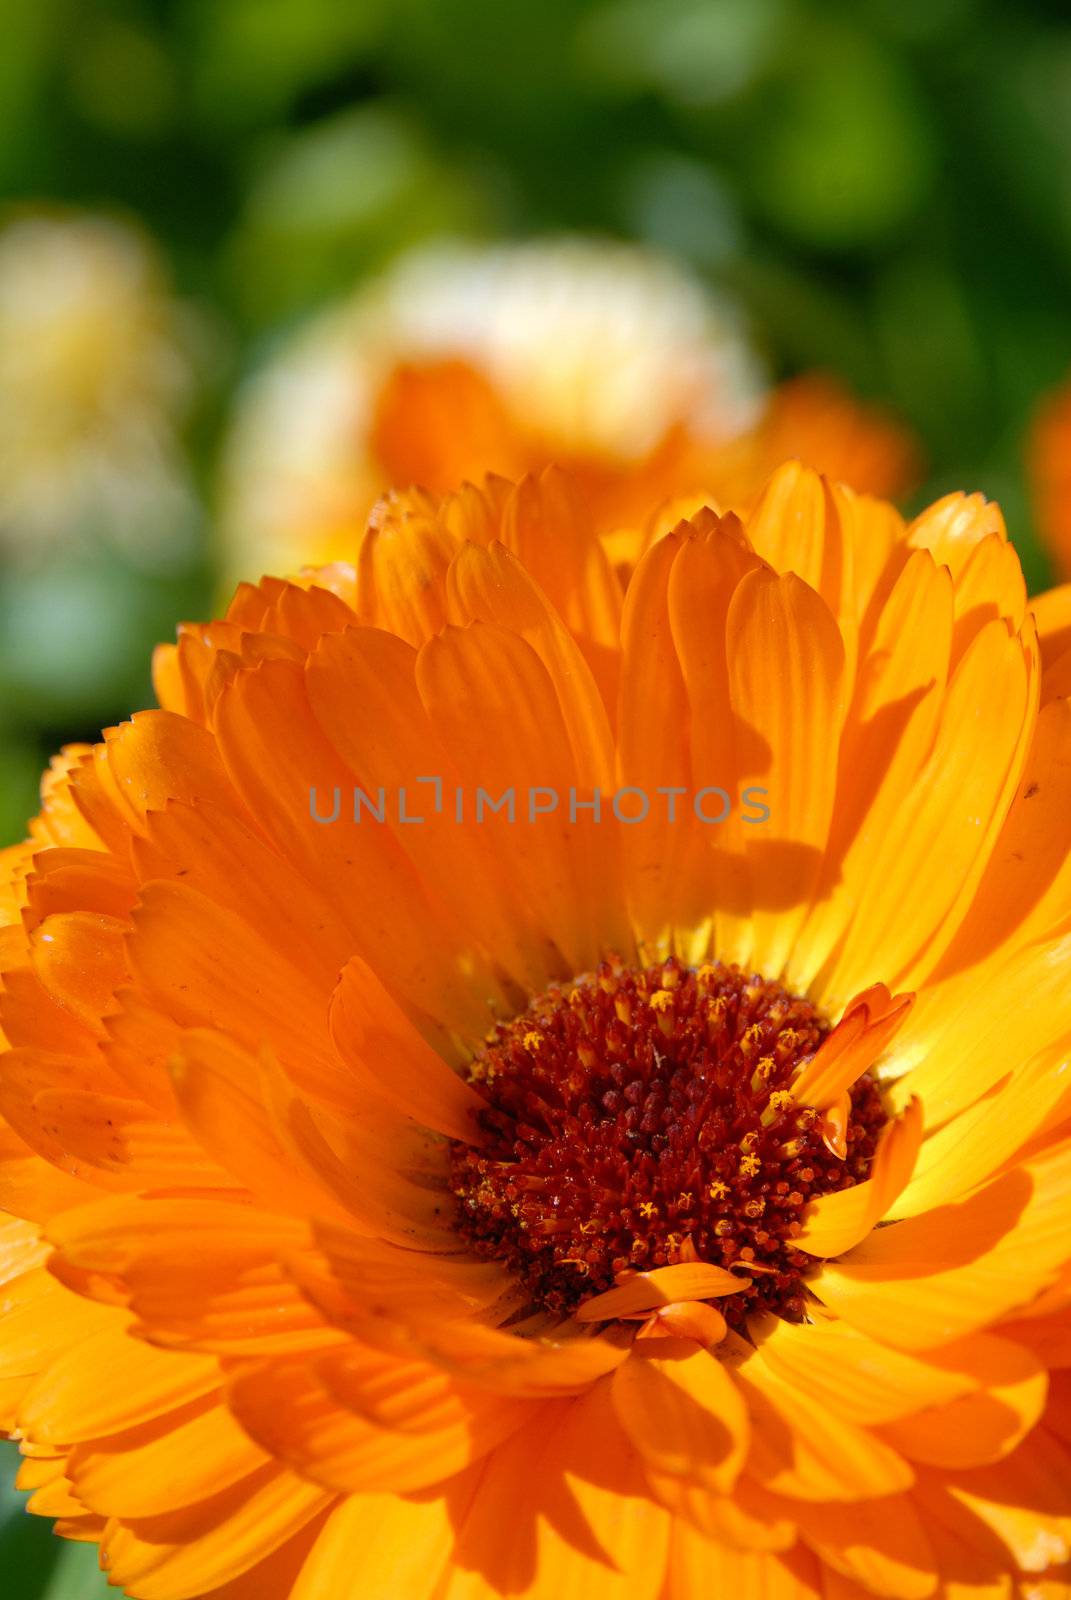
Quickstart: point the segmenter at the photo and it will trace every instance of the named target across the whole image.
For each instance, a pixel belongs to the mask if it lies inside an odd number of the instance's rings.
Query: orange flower
[[[97,1541],[112,1582],[140,1600],[619,1595],[642,1600],[763,1592],[788,1597],[1066,1595],[1071,1518],[1070,949],[1071,706],[1043,665],[1067,618],[1045,618],[1042,656],[1016,559],[994,506],[953,495],[905,527],[893,512],[791,465],[777,472],[745,525],[704,510],[650,545],[624,592],[561,478],[388,501],[351,566],[240,588],[225,620],[185,629],[156,661],[161,706],[56,761],[30,842],[7,852],[0,1083],[4,1301],[0,1400],[26,1457],[20,1481],[64,1536]]]
[[[425,249],[405,259],[382,280],[313,322],[254,378],[238,407],[223,473],[223,532],[227,572],[234,577],[348,557],[375,498],[390,486],[413,483],[439,496],[492,471],[515,479],[557,461],[581,482],[598,530],[607,536],[642,523],[658,503],[682,494],[737,509],[749,507],[774,468],[791,455],[865,492],[898,497],[917,474],[913,446],[897,424],[859,405],[828,378],[801,379],[765,396],[737,318],[681,267],[637,247],[567,239],[491,248]]]
[[[1035,418],[1028,447],[1028,468],[1031,476],[1035,513],[1039,531],[1057,571],[1064,577],[1071,577],[1071,384],[1049,397]]]

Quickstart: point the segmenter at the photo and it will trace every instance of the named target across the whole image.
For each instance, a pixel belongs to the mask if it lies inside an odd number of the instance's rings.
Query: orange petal
[[[921,1518],[908,1496],[898,1495],[863,1500],[852,1505],[800,1506],[798,1512],[799,1529],[806,1544],[833,1570],[869,1591],[896,1600],[922,1600],[937,1589],[939,1578],[934,1552]]]
[[[552,463],[538,475],[525,477],[505,500],[502,516],[502,539],[555,608],[571,632],[584,646],[616,650],[620,631],[621,589],[601,541],[597,538],[586,501],[569,475]]]
[[[1071,1454],[1042,1423],[1007,1457],[996,1464],[947,1475],[943,1478],[954,1499],[980,1519],[1004,1543],[1013,1564],[1027,1573],[1044,1573],[1048,1568],[1071,1559],[1071,1516],[1067,1507],[1066,1484],[1071,1481]]]
[[[868,1178],[856,1186],[821,1197],[807,1206],[802,1214],[802,1231],[793,1241],[795,1247],[817,1256],[838,1256],[861,1242],[886,1215],[908,1183],[915,1168],[923,1132],[923,1112],[921,1100],[913,1098],[900,1116],[886,1125],[879,1138]]]
[[[358,825],[350,823],[351,791],[346,792],[344,820],[331,826],[371,830],[385,838],[409,860],[429,894],[465,926],[468,940],[488,962],[490,954],[523,985],[544,986],[550,975],[540,962],[532,917],[511,902],[509,873],[491,848],[486,828],[472,821],[475,796],[453,750],[439,735],[421,700],[415,679],[416,651],[397,638],[377,629],[361,628],[323,638],[307,667],[308,698],[321,728],[359,786],[383,812],[381,822],[366,814]],[[468,786],[468,819],[457,819],[456,792]]]
[[[807,1394],[834,1413],[864,1428],[891,1421],[914,1412],[944,1405],[976,1390],[978,1381],[959,1368],[924,1357],[916,1357],[890,1347],[841,1321],[793,1324],[768,1315],[750,1320],[750,1330],[756,1346],[755,1362],[788,1387]]]
[[[275,1459],[324,1487],[345,1493],[366,1490],[412,1491],[453,1476],[508,1438],[532,1413],[531,1403],[476,1391],[462,1392],[441,1379],[435,1402],[436,1419],[418,1431],[378,1426],[349,1407],[327,1369],[322,1375],[308,1363],[271,1361],[237,1368],[228,1382],[228,1402],[248,1434]]]
[[[738,1475],[748,1448],[749,1432],[747,1409],[736,1383],[719,1360],[690,1342],[667,1339],[639,1341],[629,1359],[616,1371],[610,1388],[616,1415],[646,1464],[656,1474],[693,1483],[721,1493],[728,1492]]]
[[[750,1286],[750,1280],[734,1274],[718,1266],[700,1262],[690,1263],[683,1262],[634,1275],[615,1287],[583,1303],[574,1314],[578,1322],[603,1321],[668,1305],[675,1301],[691,1299],[699,1300],[737,1293]]]
[[[914,995],[891,996],[885,984],[875,984],[849,1003],[837,1025],[824,1041],[816,1054],[793,1081],[791,1091],[798,1103],[822,1110],[831,1107],[878,1058],[906,1017],[914,1001]]]
[[[958,659],[983,625],[998,617],[1007,618],[1015,630],[1022,626],[1026,612],[1026,586],[1017,551],[1004,533],[994,531],[979,541],[973,548],[954,582],[956,618],[952,660]]]
[[[208,1357],[162,1352],[129,1335],[126,1325],[129,1320],[113,1310],[106,1324],[47,1365],[19,1408],[19,1429],[26,1438],[41,1445],[64,1446],[116,1433],[163,1416],[218,1389],[220,1381],[218,1362]]]
[[[160,710],[137,713],[130,722],[105,735],[105,748],[109,772],[126,815],[139,831],[147,810],[161,810],[170,799],[196,805],[206,801],[223,809],[234,810],[238,799],[228,779],[213,734],[184,717]]]
[[[326,901],[280,854],[254,833],[236,809],[226,811],[205,801],[192,805],[170,800],[165,809],[146,816],[144,837],[133,841],[133,856],[141,882],[164,879],[180,882],[222,907],[239,908],[243,919],[261,940],[285,954],[313,983],[328,991],[351,952],[352,942],[344,925]],[[241,882],[240,902],[236,899],[235,884]]]
[[[1071,706],[1067,699],[1054,699],[1040,710],[1027,763],[977,895],[945,959],[944,968],[952,972],[977,964],[1012,941],[1017,945],[1055,931],[1071,910],[1071,861],[1066,848],[1067,815],[1071,800]]]
[[[673,1530],[666,1595],[666,1600],[694,1600],[697,1595],[732,1596],[734,1600],[822,1600],[826,1593],[818,1564],[809,1553],[800,1549],[782,1555],[771,1551],[741,1551],[717,1538],[707,1538],[682,1519],[676,1519]]]
[[[355,777],[319,729],[308,698],[304,669],[294,662],[269,662],[238,675],[221,697],[216,710],[217,737],[229,772],[261,827],[286,859],[319,890],[351,935],[350,953],[364,956],[393,992],[427,1016],[466,1035],[482,1035],[488,1024],[488,997],[497,995],[499,983],[448,908],[428,895],[408,860],[384,828],[351,822]],[[322,806],[337,786],[340,798],[340,816],[337,824],[317,826],[310,818],[310,785],[316,785]],[[412,951],[420,947],[424,959],[414,964]]]
[[[99,1032],[101,1015],[111,1006],[115,989],[129,977],[124,940],[129,926],[125,920],[86,911],[75,911],[49,916],[34,929],[31,940],[34,970],[46,989],[88,1027]]]
[[[101,1282],[88,1285],[101,1297],[119,1287],[154,1342],[231,1353],[318,1348],[341,1341],[288,1278],[279,1258],[310,1247],[308,1230],[296,1221],[237,1202],[224,1190],[213,1195],[199,1198],[122,1197],[95,1202],[51,1220],[47,1234],[58,1252],[51,1270],[82,1285],[84,1273],[101,1275]]]
[[[389,493],[376,503],[358,547],[358,614],[360,621],[389,633],[415,647],[434,634],[445,622],[445,575],[459,541],[446,524],[433,498],[417,488]],[[399,477],[399,483],[419,480]]]
[[[424,1041],[365,964],[354,957],[344,968],[331,1001],[330,1028],[341,1057],[354,1072],[356,1085],[366,1083],[374,1094],[385,1098],[405,1114],[447,1136],[474,1144],[481,1138],[477,1117],[486,1104]]]
[[[1064,583],[1030,599],[1030,608],[1036,620],[1043,661],[1047,669],[1071,649],[1071,583]]]
[[[917,1005],[890,1051],[890,1069],[899,1076],[888,1087],[888,1104],[898,1111],[914,1093],[923,1100],[929,1134],[978,1102],[1009,1074],[1007,1017],[1016,1017],[1015,1060],[1024,1064],[1071,1032],[1071,989],[1066,980],[1071,954],[1071,931],[1062,927],[1055,936],[1006,953],[1001,952],[977,968],[971,968],[921,992]]]
[[[343,1498],[330,1514],[289,1595],[289,1600],[339,1600],[357,1585],[363,1600],[394,1600],[394,1596],[405,1596],[407,1600],[429,1600],[447,1569],[455,1535],[454,1523],[464,1512],[475,1486],[476,1473],[467,1473],[448,1494],[435,1493],[421,1500],[392,1494],[368,1492]]]
[[[133,1590],[145,1600],[183,1600],[184,1596],[212,1591],[246,1572],[275,1550],[280,1549],[332,1503],[331,1494],[271,1465],[236,1485],[190,1507],[155,1516],[110,1523],[101,1546],[110,1582]]]
[[[909,1459],[948,1469],[979,1466],[1005,1458],[1043,1415],[1048,1387],[1046,1369],[1033,1353],[1008,1340],[989,1335],[975,1335],[969,1339],[932,1353],[929,1358],[936,1366],[953,1373],[964,1372],[977,1386],[975,1392],[887,1423],[882,1435]]]
[[[663,1589],[670,1519],[644,1492],[637,1464],[610,1411],[603,1384],[580,1399],[542,1408],[535,1421],[495,1454],[460,1526],[449,1576],[439,1600],[484,1600],[490,1591],[533,1600],[581,1600],[595,1593],[607,1600],[657,1600]]]
[[[655,795],[660,786],[685,792],[692,783],[688,736],[689,718],[685,686],[672,635],[667,600],[671,571],[684,540],[672,533],[657,543],[639,564],[627,591],[622,621],[622,656],[619,701],[619,771],[621,784]],[[637,941],[656,950],[689,924],[690,902],[681,905],[684,889],[703,874],[683,869],[689,840],[681,823],[672,824],[659,808],[640,826],[623,830],[622,855],[626,900]]]
[[[812,897],[817,890],[832,821],[839,745],[847,705],[844,643],[836,620],[823,599],[792,573],[779,577],[761,568],[743,577],[730,604],[726,625],[730,709],[737,722],[740,789],[763,788],[770,819],[752,830],[746,846],[752,897],[752,964],[761,971],[781,974],[789,965]]]
[[[980,492],[970,495],[954,491],[928,506],[907,528],[906,541],[910,547],[929,549],[939,564],[948,566],[955,579],[963,571],[977,546],[992,533],[1008,538],[1003,517],[998,504],[987,501]]]
[[[571,790],[584,795],[586,774],[578,768],[553,681],[535,651],[523,639],[497,625],[476,622],[463,629],[450,627],[423,647],[416,667],[423,703],[466,778],[466,812],[475,805],[478,788],[494,801],[512,793],[515,813],[484,814],[483,827],[489,844],[509,866],[509,885],[514,898],[530,907],[543,938],[564,957],[565,965],[574,973],[589,970],[602,956],[608,931],[599,894],[586,864],[587,828],[567,825]]]
[[[182,1028],[210,1028],[229,1035],[242,1047],[256,1054],[267,1041],[285,1063],[296,1084],[312,1094],[345,1101],[349,1077],[336,1060],[327,1031],[323,993],[281,952],[266,943],[234,913],[180,882],[157,882],[147,886],[134,917],[135,933],[130,942],[130,960],[138,981],[162,1009]]]
[[[168,1064],[181,1115],[201,1146],[219,1162],[217,1173],[228,1173],[267,1204],[301,1215],[331,1215],[346,1221],[346,1213],[327,1191],[318,1187],[295,1163],[276,1135],[272,1120],[259,1095],[260,1078],[257,1061],[225,1035],[205,1029],[184,1032]]]
[[[519,1338],[503,1330],[478,1325],[477,1323],[421,1327],[412,1337],[412,1353],[435,1362],[461,1381],[513,1395],[546,1398],[582,1393],[627,1361],[629,1353],[626,1344],[615,1344],[605,1337],[574,1336]]]
[[[813,1292],[836,1313],[876,1337],[904,1349],[919,1350],[943,1344],[986,1325],[1027,1302],[1056,1275],[1067,1259],[1066,1209],[1071,1199],[1071,1146],[1066,1143],[995,1180],[966,1199],[873,1231],[842,1263],[826,1263],[808,1283]]]
[[[915,1475],[902,1457],[873,1433],[829,1409],[819,1396],[787,1383],[756,1355],[743,1359],[734,1374],[744,1393],[752,1426],[752,1449],[748,1459],[748,1472],[765,1489],[803,1503],[813,1502],[860,1501],[872,1497],[894,1494],[910,1486]]]
[[[68,1466],[69,1479],[84,1506],[104,1516],[126,1519],[162,1515],[205,1499],[240,1482],[266,1464],[267,1456],[248,1436],[216,1397],[172,1411],[161,1424],[146,1422],[123,1433],[75,1447]]]
[[[763,566],[734,517],[716,518],[706,512],[676,530],[682,542],[670,571],[666,598],[672,635],[687,696],[680,714],[689,749],[690,766],[683,780],[696,791],[713,784],[742,800],[741,763],[747,754],[730,709],[730,669],[725,634],[729,609],[743,576]],[[698,928],[702,942],[692,948],[693,960],[703,960],[711,950],[722,960],[747,959],[751,946],[750,917],[752,902],[746,840],[753,829],[736,813],[711,828],[696,819],[693,800],[683,797],[677,819],[651,847],[665,850],[663,892],[672,895],[677,926]],[[651,692],[649,681],[641,676],[647,660],[642,653],[633,692],[645,701]],[[651,771],[645,777],[650,787],[670,780]]]
[[[1005,621],[986,623],[956,667],[943,699],[937,731],[927,759],[916,773],[909,792],[901,789],[898,803],[869,862],[869,874],[851,933],[822,983],[827,993],[850,993],[865,985],[876,971],[907,988],[917,988],[947,949],[982,877],[1020,778],[1033,728],[1037,684],[1033,645],[1010,633]]]
[[[654,1327],[648,1331],[658,1331],[666,1335],[693,1341],[703,1349],[710,1349],[725,1338],[727,1326],[724,1316],[712,1306],[704,1302],[692,1300],[672,1303],[657,1310],[652,1319]]]
[[[800,990],[810,986],[869,897],[871,882],[882,873],[886,836],[930,753],[946,685],[952,634],[952,592],[948,573],[936,568],[928,552],[918,551],[907,561],[865,636],[851,707],[845,725],[823,896],[810,913],[803,938],[808,960],[798,965]],[[823,985],[821,1000],[834,1013],[852,991]]]
[[[894,1217],[912,1216],[962,1196],[991,1177],[1071,1102],[1071,1040],[1064,1040],[1011,1071],[1006,1082],[934,1133],[924,1143],[912,1178],[889,1209]]]
[[[461,359],[446,358],[399,364],[385,379],[377,397],[369,443],[386,482],[423,484],[435,492],[446,492],[479,471],[515,472],[524,466],[522,438],[499,391],[485,374]]]

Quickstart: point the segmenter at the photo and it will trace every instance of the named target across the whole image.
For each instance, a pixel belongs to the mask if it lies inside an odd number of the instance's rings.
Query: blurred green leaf
[[[778,227],[807,244],[837,250],[872,246],[898,229],[920,208],[933,178],[933,143],[923,107],[913,82],[892,51],[861,32],[820,22],[813,11],[809,25],[798,25],[784,45],[782,67],[766,89],[751,123],[746,169],[755,200]]]
[[[578,28],[577,56],[593,80],[623,91],[654,89],[673,102],[700,106],[715,105],[744,89],[772,60],[790,11],[791,0],[611,0],[591,11]]]
[[[109,1586],[99,1567],[98,1549],[96,1545],[65,1541],[56,1541],[59,1547],[44,1585],[35,1597],[28,1589],[25,1600],[108,1600],[115,1600],[117,1591]]]
[[[36,813],[39,804],[38,791],[43,764],[40,753],[35,744],[0,728],[0,848],[20,840],[26,835],[28,819]]]
[[[174,61],[161,43],[148,29],[105,15],[88,32],[81,49],[70,60],[70,86],[75,105],[95,125],[120,135],[140,138],[158,135],[172,123],[178,111],[178,86]]]
[[[743,226],[736,201],[726,181],[707,164],[672,151],[652,150],[635,159],[621,177],[621,207],[628,232],[707,268],[717,268],[743,253]]]
[[[228,0],[224,6],[212,0],[195,0],[186,6],[187,23],[196,38],[196,90],[200,104],[217,125],[247,124],[280,113],[307,87],[363,59],[380,32],[387,8],[385,0],[281,0]]]
[[[102,1596],[113,1595],[99,1569],[96,1546],[75,1544],[55,1538],[49,1522],[26,1512],[26,1496],[13,1487],[19,1459],[16,1446],[0,1442],[0,1571],[4,1579],[4,1594],[12,1600],[101,1600]]]
[[[39,126],[38,119],[45,109],[45,85],[61,33],[61,23],[68,8],[64,0],[41,0],[30,6],[19,0],[0,0],[0,35],[4,39],[0,53],[0,189],[18,187],[20,164],[30,158],[30,146]]]
[[[986,381],[992,377],[983,346],[983,338],[963,298],[961,286],[943,262],[915,246],[906,254],[890,262],[877,277],[875,303],[876,327],[886,362],[889,398],[910,418],[940,458],[956,450],[961,440],[978,434],[989,422],[985,414]]]
[[[465,231],[478,225],[483,209],[478,187],[435,156],[413,118],[399,107],[379,105],[345,112],[277,142],[265,157],[251,186],[245,211],[228,250],[228,266],[237,297],[254,321],[283,316],[324,296],[351,286],[356,270],[370,270],[401,248],[438,232]]]
[[[93,547],[63,555],[40,567],[7,571],[0,582],[0,687],[9,706],[8,719],[24,729],[35,721],[74,728],[88,724],[95,734],[102,716],[127,715],[144,693],[150,655],[155,642],[172,636],[180,616],[198,616],[208,601],[204,575],[192,568],[173,574],[150,574],[132,566],[108,547]]]

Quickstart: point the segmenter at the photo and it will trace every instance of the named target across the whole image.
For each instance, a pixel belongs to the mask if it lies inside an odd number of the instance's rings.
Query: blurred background
[[[900,415],[918,436],[925,468],[912,505],[956,487],[979,488],[1001,501],[1034,590],[1047,581],[1024,471],[1024,439],[1039,400],[1071,366],[1071,14],[1053,0],[318,0],[0,0],[0,787],[0,844],[22,835],[49,752],[149,704],[148,654],[182,617],[206,617],[219,602],[225,558],[214,540],[222,448],[238,387],[310,316],[420,242],[444,237],[485,240],[579,232],[649,242],[677,256],[741,312],[758,359],[773,379],[819,367]],[[92,1550],[60,1546],[11,1493],[0,1504],[0,1572],[18,1575],[10,1594],[64,1600],[98,1593]]]

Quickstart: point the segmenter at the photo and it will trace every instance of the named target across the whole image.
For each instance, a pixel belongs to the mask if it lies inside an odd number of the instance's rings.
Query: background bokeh
[[[139,502],[134,537],[116,538],[105,514],[0,547],[0,843],[21,836],[47,753],[149,703],[148,651],[183,616],[207,615],[218,595],[211,518],[219,443],[236,383],[291,326],[414,243],[443,233],[485,239],[573,229],[647,240],[676,253],[740,302],[775,375],[820,366],[899,411],[920,435],[928,467],[917,501],[958,486],[1001,499],[1034,589],[1047,577],[1030,518],[1022,464],[1023,434],[1038,399],[1071,365],[1071,12],[1053,0],[406,0],[0,0],[0,225],[39,212],[91,212],[130,221],[141,231],[164,341],[182,381],[166,404],[166,471]],[[16,1600],[75,1600],[99,1593],[91,1550],[61,1546],[9,1496],[0,1503],[0,1573]],[[1,304],[0,392],[0,468],[18,479],[28,447],[17,332],[28,292],[23,284]],[[180,505],[182,537],[163,539]]]

